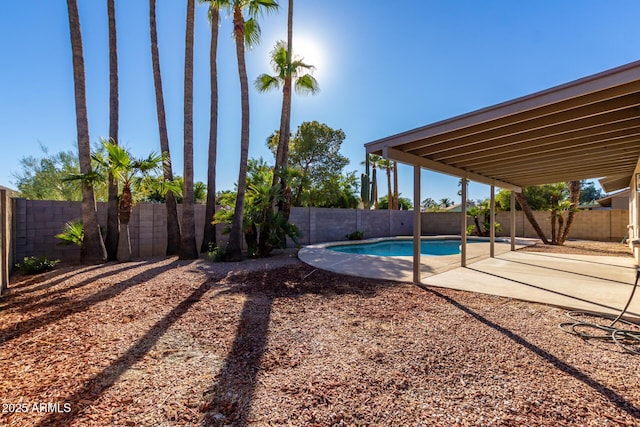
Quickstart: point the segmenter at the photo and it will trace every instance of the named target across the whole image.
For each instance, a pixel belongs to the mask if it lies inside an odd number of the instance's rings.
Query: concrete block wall
[[[81,217],[81,202],[39,201],[28,201],[24,199],[12,199],[12,223],[11,246],[15,260],[34,255],[76,262],[80,257],[80,249],[75,246],[62,247],[54,236],[61,231],[64,224],[69,220]],[[347,235],[355,231],[363,231],[366,237],[380,237],[413,234],[413,211],[407,211],[306,208],[292,208],[290,221],[299,227],[301,233],[300,244],[305,245],[319,242],[344,240]],[[142,203],[134,206],[129,227],[133,258],[142,258],[165,255],[166,249],[166,212],[164,204]],[[626,233],[628,210],[601,210],[597,211],[581,211],[577,215],[569,238],[611,241],[619,241]],[[460,234],[460,213],[440,212],[421,213],[422,235],[447,234]],[[516,212],[516,236],[538,237],[521,212]],[[205,205],[195,205],[196,241],[199,249],[202,239],[205,209]],[[496,221],[502,225],[502,231],[497,236],[510,236],[510,213],[502,212],[496,215]],[[533,212],[543,229],[550,236],[549,212]],[[97,203],[99,224],[106,225],[106,203]],[[222,225],[217,227],[217,240],[221,246],[225,246],[228,239]],[[182,213],[182,207],[178,206],[179,220]],[[472,224],[473,220],[469,217],[467,223]]]

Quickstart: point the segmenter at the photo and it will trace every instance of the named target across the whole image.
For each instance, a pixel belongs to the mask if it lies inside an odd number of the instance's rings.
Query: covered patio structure
[[[634,254],[636,264],[640,264],[640,123],[640,60],[562,85],[483,109],[370,142],[365,145],[367,154],[376,154],[414,167],[413,278],[414,283],[420,283],[420,177],[422,168],[462,178],[462,206],[467,206],[466,181],[471,180],[491,186],[490,257],[494,257],[495,186],[511,190],[511,249],[515,250],[515,192],[520,192],[523,187],[565,181],[599,178],[602,186],[608,192],[630,187],[629,208],[629,243]],[[461,266],[466,267],[466,215],[461,215]]]

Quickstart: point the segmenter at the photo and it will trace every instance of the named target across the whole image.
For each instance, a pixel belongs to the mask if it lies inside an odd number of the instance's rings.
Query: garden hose
[[[623,318],[634,296],[640,277],[640,265],[637,269],[635,282],[630,295],[625,306],[617,316],[585,311],[571,311],[566,314],[573,321],[561,323],[559,326],[562,330],[585,339],[600,339],[611,340],[626,351],[640,355],[640,324],[627,320]]]

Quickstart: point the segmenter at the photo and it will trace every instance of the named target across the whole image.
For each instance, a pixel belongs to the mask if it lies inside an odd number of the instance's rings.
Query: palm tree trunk
[[[195,239],[195,233],[193,175],[194,175],[193,166],[193,58],[194,36],[194,0],[187,0],[187,7],[185,49],[184,82],[184,176],[182,224],[182,235],[179,254],[179,259],[194,259],[198,257],[198,252]]]
[[[163,163],[163,176],[166,181],[172,181],[173,177],[167,128],[162,85],[156,26],[156,0],[149,0],[150,12],[150,28],[151,52],[154,82],[159,132],[161,151],[166,160]],[[167,213],[167,244],[166,255],[176,255],[179,251],[181,236],[178,219],[176,198],[174,194],[170,192],[165,195],[165,202]]]
[[[559,240],[560,245],[564,244],[567,238],[572,225],[575,218],[579,204],[580,199],[581,181],[571,181],[567,183],[569,190],[569,194],[571,206],[567,219],[565,228]]]
[[[133,199],[130,188],[126,183],[122,192],[118,209],[120,224],[119,228],[120,236],[117,249],[117,260],[121,262],[128,262],[131,258],[131,249],[129,229],[129,225],[133,204]]]
[[[81,174],[87,175],[92,171],[91,162],[90,141],[86,101],[85,77],[83,51],[79,17],[76,0],[67,0],[73,65],[76,120],[79,158],[80,170]],[[81,248],[81,262],[86,263],[97,263],[106,261],[106,251],[99,226],[96,209],[95,197],[92,184],[82,181],[82,219],[84,227],[84,236]]]
[[[394,185],[394,194],[393,207],[394,211],[399,209],[398,190],[398,180],[397,161],[393,161],[393,165]]]
[[[118,144],[119,117],[118,74],[117,37],[115,15],[115,0],[107,0],[109,39],[110,92],[109,109],[109,140],[114,144]],[[112,173],[108,174],[108,196],[107,211],[106,248],[109,261],[117,260],[119,227],[118,222],[118,184],[115,180]]]
[[[393,196],[391,184],[391,165],[389,162],[386,169],[388,188],[387,209],[389,210],[393,209]]]
[[[210,112],[210,127],[208,157],[207,188],[203,241],[200,250],[201,253],[207,253],[210,244],[216,244],[216,231],[215,226],[212,222],[216,211],[216,174],[217,152],[218,110],[217,54],[219,10],[211,4],[210,9],[211,32],[210,51],[210,85],[211,89]]]
[[[515,195],[523,211],[529,222],[537,233],[538,237],[542,240],[544,244],[550,244],[547,238],[542,231],[533,214],[523,194],[519,192],[515,192]]]
[[[235,41],[241,92],[241,109],[242,113],[241,124],[241,147],[239,173],[237,188],[237,194],[234,212],[226,254],[226,259],[232,261],[241,259],[241,244],[246,184],[249,143],[249,125],[250,121],[248,80],[246,69],[244,45],[244,20],[240,6],[236,5],[234,8],[234,17],[233,17]]]

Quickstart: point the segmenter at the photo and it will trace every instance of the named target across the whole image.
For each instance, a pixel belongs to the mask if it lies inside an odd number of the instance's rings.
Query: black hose
[[[635,282],[630,295],[625,306],[617,316],[585,311],[571,311],[566,314],[573,321],[561,323],[559,326],[562,330],[585,339],[600,339],[611,340],[626,351],[640,355],[640,324],[627,320],[622,317],[626,313],[633,298],[640,278],[640,265],[637,269]],[[586,317],[590,318],[592,321],[582,320]],[[584,332],[585,329],[593,331],[590,333]],[[616,327],[615,324],[620,324],[620,327]]]

